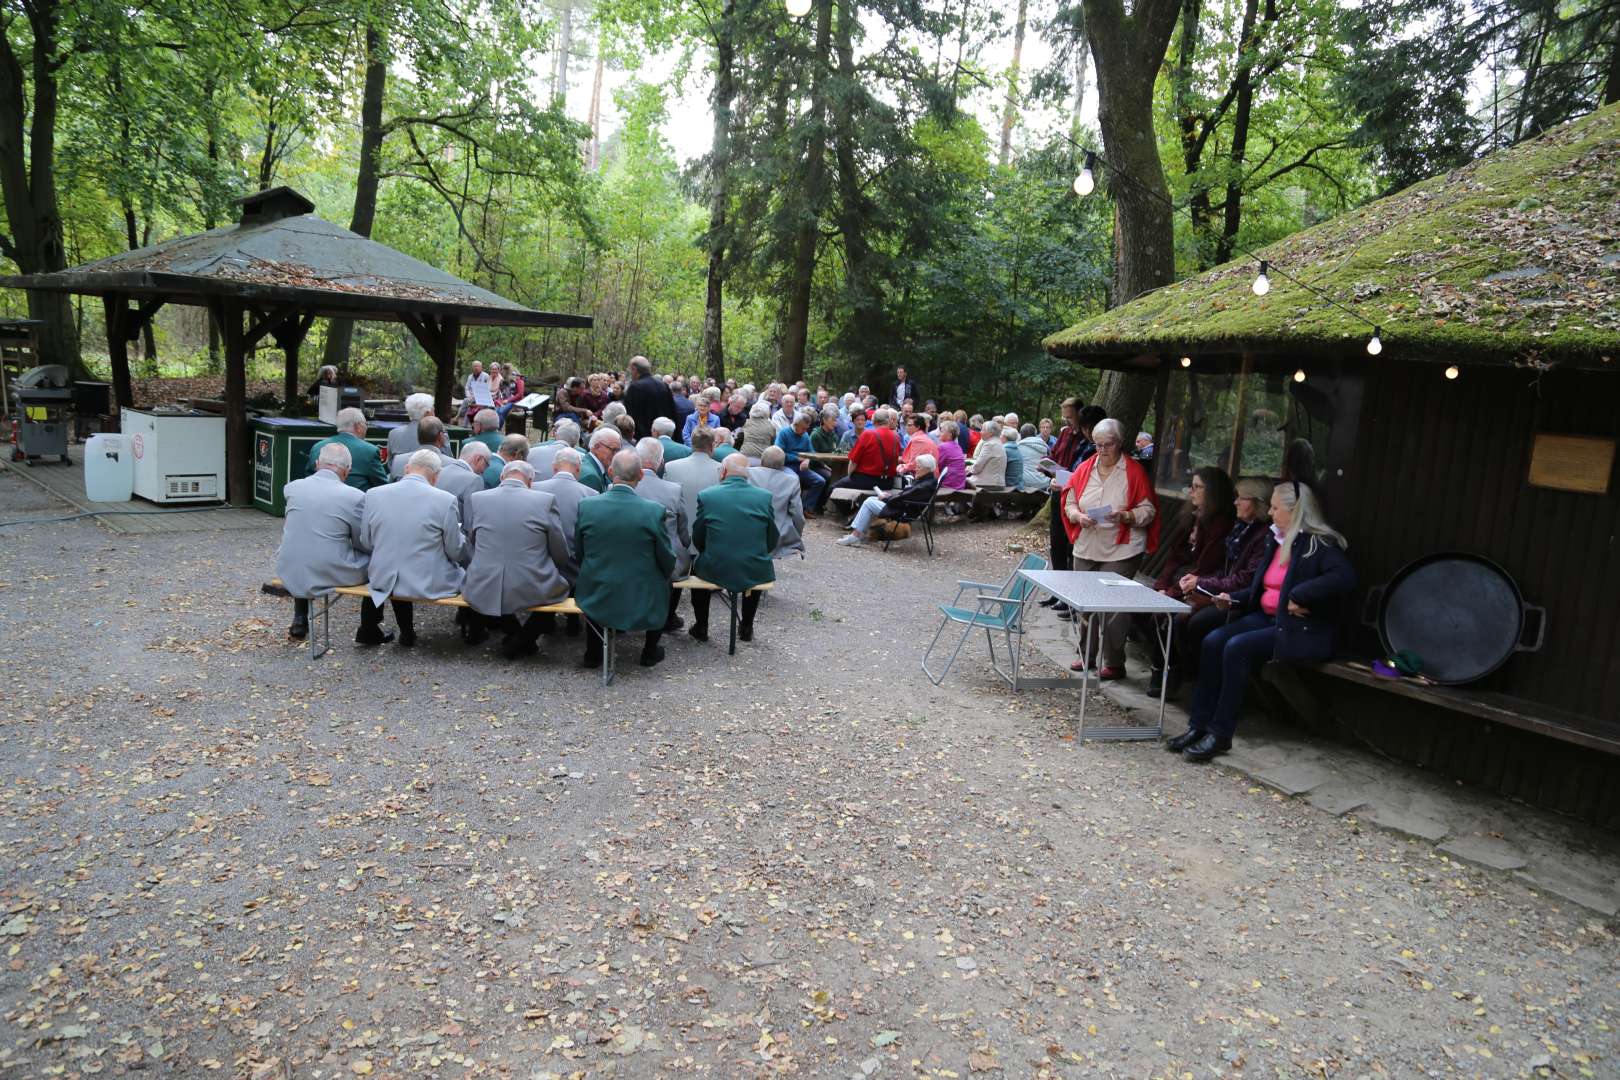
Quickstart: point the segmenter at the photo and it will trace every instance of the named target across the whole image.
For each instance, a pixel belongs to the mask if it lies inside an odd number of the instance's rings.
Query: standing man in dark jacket
[[[629,363],[623,400],[627,413],[634,419],[637,440],[652,436],[652,421],[661,415],[676,421],[678,414],[673,394],[664,381],[653,376],[651,362],[643,356],[635,356]]]
[[[909,399],[916,405],[922,402],[919,388],[915,380],[910,378],[905,367],[901,366],[896,368],[896,379],[889,403],[898,410]]]

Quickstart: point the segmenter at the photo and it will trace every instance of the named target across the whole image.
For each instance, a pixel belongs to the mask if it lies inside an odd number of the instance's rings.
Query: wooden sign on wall
[[[1548,434],[1535,434],[1529,472],[1529,483],[1534,486],[1581,493],[1604,494],[1608,491],[1615,455],[1616,441],[1609,438]]]

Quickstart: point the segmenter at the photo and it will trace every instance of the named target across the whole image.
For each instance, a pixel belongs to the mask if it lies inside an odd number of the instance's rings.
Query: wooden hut
[[[1620,820],[1612,773],[1583,772],[1597,750],[1620,755],[1620,490],[1614,466],[1620,407],[1620,105],[1611,107],[1283,240],[1256,254],[1271,263],[1270,293],[1256,296],[1257,260],[1234,262],[1170,286],[1048,338],[1050,353],[1093,366],[1151,373],[1157,380],[1156,480],[1161,493],[1179,496],[1193,467],[1217,463],[1236,475],[1280,476],[1289,448],[1318,481],[1331,520],[1346,534],[1365,592],[1431,552],[1472,552],[1498,563],[1547,615],[1540,651],[1518,653],[1485,680],[1457,688],[1375,680],[1362,665],[1335,663],[1294,682],[1288,695],[1297,710],[1337,726],[1351,721],[1407,757],[1599,819]],[[1351,637],[1356,654],[1376,656],[1378,638],[1363,625]],[[1326,303],[1284,275],[1305,281],[1344,306]],[[1546,769],[1546,753],[1569,755],[1561,768]],[[1375,325],[1382,350],[1368,350]]]

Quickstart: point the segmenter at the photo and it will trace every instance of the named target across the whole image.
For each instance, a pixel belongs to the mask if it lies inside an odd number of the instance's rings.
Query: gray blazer
[[[469,497],[473,494],[487,490],[482,473],[474,472],[470,466],[457,458],[441,463],[442,467],[437,479],[437,489],[449,492],[457,498],[459,519],[465,524],[467,517]]]
[[[440,490],[418,474],[408,475],[399,482],[365,492],[362,525],[362,544],[371,551],[368,584],[372,600],[379,605],[395,593],[414,599],[436,599],[455,595],[462,586],[465,542],[461,527],[456,496]]]
[[[390,450],[390,458],[388,464],[390,481],[396,481],[402,478],[410,456],[416,451],[425,448],[417,444],[405,453],[395,456]],[[443,449],[435,448],[439,450],[441,461],[441,468],[450,461],[455,460],[453,456],[446,453]]]
[[[366,579],[369,558],[361,537],[365,493],[346,485],[331,469],[318,469],[313,475],[290,482],[285,486],[286,512],[282,542],[277,554],[276,573],[291,596],[302,599],[325,595],[338,586],[359,584]]]
[[[577,572],[554,496],[531,489],[517,479],[507,479],[494,489],[474,493],[469,499],[466,532],[470,558],[461,592],[474,611],[491,616],[515,614],[533,606],[558,602],[567,597]]]
[[[532,489],[552,495],[556,502],[557,510],[562,522],[571,557],[577,557],[574,546],[579,505],[586,499],[595,496],[596,492],[576,479],[568,472],[554,474],[549,480],[535,483]]]
[[[711,455],[695,453],[689,457],[666,463],[664,480],[680,485],[688,522],[693,524],[697,519],[697,498],[702,491],[719,483],[721,466]],[[686,552],[689,558],[696,558],[695,546],[688,546]]]
[[[658,477],[655,473],[644,470],[642,478],[634,488],[638,496],[661,505],[664,509],[666,533],[676,557],[675,567],[671,574],[671,580],[680,580],[688,575],[691,559],[687,553],[693,546],[690,531],[690,520],[687,515],[681,485]]]
[[[783,558],[796,553],[802,555],[805,549],[802,537],[805,522],[800,482],[796,473],[761,466],[749,468],[750,482],[771,494],[773,514],[779,537],[777,546],[772,554],[772,558]]]
[[[417,423],[406,421],[390,430],[387,444],[390,473],[393,479],[393,462],[410,454],[421,448],[418,438],[418,427]],[[403,463],[399,469],[402,475]]]
[[[566,445],[560,440],[550,440],[531,449],[527,461],[535,471],[535,482],[551,479],[554,474],[554,459],[557,451]]]

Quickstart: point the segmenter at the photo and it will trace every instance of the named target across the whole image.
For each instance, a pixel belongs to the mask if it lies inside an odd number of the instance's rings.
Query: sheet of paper
[[[493,406],[493,401],[488,381],[481,380],[473,383],[472,387],[475,405],[483,406]]]
[[[1105,504],[1083,512],[1094,521],[1100,524],[1105,524],[1104,519],[1114,511],[1111,505]]]
[[[1063,488],[1067,486],[1072,475],[1072,471],[1057,468],[1053,476],[1053,481],[1056,487]]]

